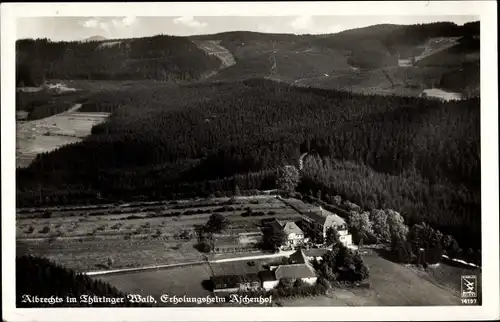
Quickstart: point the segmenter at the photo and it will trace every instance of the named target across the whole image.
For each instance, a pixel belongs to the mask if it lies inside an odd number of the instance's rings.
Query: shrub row
[[[253,216],[251,217],[270,215],[268,216],[272,216],[276,214],[274,211],[270,211],[266,213],[267,212],[260,211],[254,212],[250,210],[251,211],[246,210],[248,211],[241,213],[241,216],[244,217]]]

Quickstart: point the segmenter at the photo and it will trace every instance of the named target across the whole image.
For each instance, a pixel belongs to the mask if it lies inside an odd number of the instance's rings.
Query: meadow
[[[480,281],[480,269],[462,268],[444,263],[431,267],[425,270],[407,265],[400,265],[387,260],[372,251],[363,251],[363,260],[368,265],[370,272],[370,287],[348,287],[336,285],[323,296],[282,299],[275,299],[271,305],[276,306],[415,306],[460,305],[460,276],[466,274],[477,275]],[[279,262],[282,258],[278,258],[253,260],[254,265],[250,265],[248,260],[235,261],[222,263],[207,263],[180,267],[130,273],[96,276],[95,278],[107,282],[125,292],[144,295],[152,295],[158,299],[164,294],[171,296],[206,296],[211,294],[208,281],[211,276],[255,273],[265,268],[266,264]],[[167,304],[158,302],[159,307]],[[179,306],[197,306],[184,304]]]
[[[82,113],[78,111],[82,104],[76,104],[72,108],[65,112],[53,115],[45,118],[29,121],[18,122],[16,130],[16,163],[17,167],[27,167],[38,154],[52,151],[62,146],[80,141],[91,133],[91,130],[94,125],[102,123],[111,114],[99,112],[87,113]]]
[[[230,221],[228,232],[238,232],[258,229],[263,219],[297,220],[301,215],[278,199],[271,197],[260,198],[236,199],[228,205],[229,198],[220,198],[200,200],[166,202],[149,206],[137,206],[133,204],[115,205],[104,205],[97,209],[60,208],[44,209],[20,209],[17,215],[17,226],[16,233],[18,244],[18,251],[23,252],[29,250],[34,254],[43,256],[67,267],[80,271],[93,271],[112,268],[138,267],[159,264],[182,263],[203,260],[204,254],[196,250],[197,238],[195,227],[206,223],[211,214],[220,213]],[[252,209],[252,216],[247,216],[248,209]]]
[[[397,264],[387,260],[374,253],[364,254],[363,259],[370,271],[370,288],[346,288],[336,287],[326,295],[310,298],[286,299],[280,301],[281,306],[444,306],[448,305],[452,306],[461,304],[460,291],[460,275],[465,273],[477,275],[479,281],[481,272],[477,269],[461,268],[442,263],[430,268],[426,271],[409,266]],[[446,274],[439,274],[438,272],[446,271]]]

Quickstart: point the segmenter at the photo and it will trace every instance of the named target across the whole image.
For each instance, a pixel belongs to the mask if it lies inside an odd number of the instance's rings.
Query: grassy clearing
[[[35,120],[24,122],[17,124],[16,131],[16,154],[17,166],[23,167],[28,165],[39,153],[48,152],[67,144],[78,142],[84,137],[90,134],[92,127],[97,124],[102,123],[109,115],[109,113],[83,113],[69,110],[70,111]]]
[[[312,298],[292,299],[280,300],[284,306],[426,306],[449,305],[460,305],[460,297],[453,291],[446,287],[431,281],[411,269],[398,264],[393,263],[374,254],[369,254],[364,256],[364,261],[369,268],[370,272],[371,285],[370,289],[334,289],[329,295]]]
[[[324,296],[289,299],[279,299],[280,305],[285,306],[419,306],[460,305],[460,298],[456,291],[455,279],[449,277],[453,285],[443,285],[444,280],[438,278],[436,272],[418,272],[411,268],[390,262],[374,254],[364,255],[364,260],[370,269],[371,279],[371,289],[353,288],[336,288]],[[240,274],[256,273],[270,263],[280,259],[267,259],[253,260],[256,265],[250,266],[246,260],[233,262],[205,264],[179,268],[95,277],[108,282],[124,291],[146,295],[151,294],[158,298],[163,294],[182,296],[204,296],[210,294],[205,283],[213,275]],[[459,282],[461,273],[470,273],[442,263],[439,267],[443,276],[456,276]]]
[[[128,86],[147,86],[150,82],[98,81],[65,81],[51,80],[50,83],[57,84],[62,84],[66,87],[76,90],[62,93],[55,89],[45,89],[35,92],[17,92],[16,110],[24,113],[20,119],[32,118],[31,121],[17,122],[16,135],[16,163],[19,168],[28,166],[37,154],[51,151],[62,146],[80,141],[84,137],[90,134],[92,126],[101,123],[108,117],[110,113],[83,113],[76,111],[71,111],[71,107],[86,100],[89,94],[105,90],[114,90]],[[62,112],[67,109],[71,112]]]
[[[202,297],[212,294],[209,290],[205,289],[203,281],[209,280],[212,275],[210,267],[206,264],[183,267],[123,274],[97,276],[97,278],[109,283],[126,293],[140,294],[145,296],[150,295],[156,298],[160,305],[166,305],[159,302],[161,295],[166,294],[170,296],[176,295],[181,297],[185,295],[195,297]]]
[[[280,260],[280,258],[265,258],[263,259],[257,259],[237,261],[217,263],[212,263],[210,264],[212,268],[215,275],[233,275],[248,274],[257,273],[262,270],[266,269],[266,265],[276,262]]]
[[[418,275],[432,283],[436,284],[449,290],[458,296],[460,296],[461,288],[461,276],[466,275],[477,275],[478,301],[481,302],[481,269],[468,267],[456,263],[446,262],[447,263],[442,262],[437,265],[434,265],[425,270],[417,268],[412,268]]]
[[[182,262],[189,262],[203,260],[203,255],[194,248],[194,242],[180,241],[168,241],[151,239],[146,236],[135,236],[129,239],[113,239],[79,240],[75,239],[65,240],[52,240],[48,238],[45,240],[28,241],[18,242],[17,252],[26,252],[29,248],[29,252],[45,257],[55,262],[77,271],[94,271],[103,269],[124,268],[129,268],[153,265],[170,264]],[[107,264],[110,257],[114,262],[110,268]]]

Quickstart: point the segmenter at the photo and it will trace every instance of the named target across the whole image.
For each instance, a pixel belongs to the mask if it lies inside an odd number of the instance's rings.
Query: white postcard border
[[[497,20],[496,16],[497,8],[495,1],[437,1],[385,2],[310,2],[196,3],[66,3],[48,4],[30,3],[18,4],[10,3],[1,5],[1,23],[2,105],[1,113],[2,221],[2,275],[3,317],[5,321],[231,321],[298,321],[313,320],[317,321],[356,320],[474,320],[499,318],[499,246],[498,129]],[[89,308],[15,309],[15,108],[15,42],[15,17],[65,16],[218,16],[230,15],[251,16],[269,15],[274,16],[295,16],[306,15],[478,15],[481,22],[481,156],[482,178],[482,263],[483,306],[421,307],[332,307],[244,308]]]

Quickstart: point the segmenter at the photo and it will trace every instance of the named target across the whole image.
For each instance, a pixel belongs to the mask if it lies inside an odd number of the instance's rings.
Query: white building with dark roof
[[[292,221],[288,221],[284,222],[283,221],[273,220],[268,225],[273,227],[278,230],[282,230],[285,234],[287,239],[287,244],[286,242],[285,248],[294,248],[298,246],[303,245],[305,236],[303,230],[298,227],[296,223]]]
[[[304,282],[310,285],[314,285],[317,281],[317,275],[308,258],[302,249],[299,249],[289,257],[289,264],[280,265],[269,271],[259,273],[260,277],[262,281],[262,285],[265,290],[269,290],[276,287],[281,279],[286,279],[294,281],[299,279]]]
[[[331,227],[336,229],[339,235],[340,242],[341,242],[346,246],[352,245],[352,235],[349,233],[347,224],[345,220],[336,214],[335,214],[324,209],[321,206],[317,209],[308,211],[303,213],[304,222],[309,225],[317,224],[323,233],[323,237],[326,237],[327,230]]]

